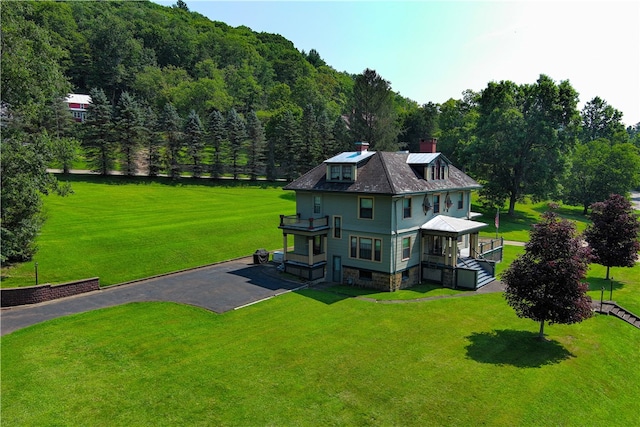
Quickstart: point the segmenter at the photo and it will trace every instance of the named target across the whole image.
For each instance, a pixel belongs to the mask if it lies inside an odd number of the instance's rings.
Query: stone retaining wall
[[[0,306],[5,307],[39,303],[97,290],[100,290],[99,278],[95,277],[56,285],[47,284],[27,287],[1,289],[0,292],[1,297]]]

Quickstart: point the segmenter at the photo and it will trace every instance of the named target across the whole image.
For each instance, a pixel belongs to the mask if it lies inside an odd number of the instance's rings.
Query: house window
[[[403,272],[402,270],[402,281],[405,281],[409,280],[410,277],[409,272],[408,270],[404,270]]]
[[[372,259],[372,239],[368,238],[360,238],[359,241],[359,258],[364,259],[368,259],[368,260]]]
[[[316,196],[313,196],[313,210],[314,214],[320,214],[321,212],[321,196]]]
[[[353,181],[353,165],[349,164],[331,164],[328,168],[328,181]]]
[[[433,210],[434,214],[436,214],[440,212],[440,195],[434,195],[433,198],[434,202],[433,206]]]
[[[331,165],[330,168],[330,179],[333,180],[340,180],[340,165]]]
[[[352,181],[352,169],[351,165],[343,165],[342,168],[342,180],[347,181]]]
[[[341,216],[334,216],[333,221],[333,237],[339,239],[341,238]]]
[[[371,261],[372,260],[379,262],[381,261],[382,242],[381,239],[375,239],[367,237],[363,237],[351,236],[350,241],[350,257]]]
[[[402,259],[405,260],[410,258],[411,248],[411,237],[407,237],[402,239]]]
[[[359,219],[373,219],[373,198],[361,197],[359,200]]]
[[[411,218],[411,213],[412,199],[410,198],[404,198],[403,201],[403,218]]]
[[[459,193],[458,207],[459,211],[461,209],[463,209],[464,205],[464,193],[462,192]]]

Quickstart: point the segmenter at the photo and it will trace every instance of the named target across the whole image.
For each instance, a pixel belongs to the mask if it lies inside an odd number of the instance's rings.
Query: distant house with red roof
[[[86,112],[88,107],[91,103],[91,99],[90,95],[80,94],[68,94],[64,101],[68,106],[76,122],[84,122],[86,116]]]

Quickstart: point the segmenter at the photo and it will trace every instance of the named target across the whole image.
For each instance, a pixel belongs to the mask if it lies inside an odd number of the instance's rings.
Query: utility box
[[[274,263],[283,263],[284,259],[284,253],[281,251],[274,251],[273,255],[272,260]]]
[[[264,249],[257,249],[253,255],[253,258],[254,264],[264,264],[268,262],[269,260],[269,252]]]

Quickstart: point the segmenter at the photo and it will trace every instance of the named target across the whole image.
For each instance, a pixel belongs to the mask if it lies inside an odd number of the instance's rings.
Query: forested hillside
[[[393,92],[391,84],[370,68],[355,76],[333,69],[316,50],[299,52],[290,41],[277,34],[258,33],[247,27],[234,28],[189,11],[186,3],[180,0],[171,8],[144,1],[102,2],[0,2],[1,21],[2,213],[3,258],[29,259],[40,222],[38,193],[61,190],[45,172],[46,165],[89,168],[106,175],[116,168],[126,174],[168,175],[175,179],[187,176],[205,178],[294,179],[339,151],[352,150],[354,141],[368,141],[372,150],[417,149],[420,138],[438,137],[438,150],[484,185],[482,199],[487,205],[502,206],[507,202],[511,213],[516,200],[552,198],[585,207],[613,192],[624,194],[640,184],[640,124],[625,129],[620,112],[597,96],[578,111],[578,92],[568,80],[557,82],[542,73],[536,83],[490,82],[482,92],[465,91],[440,104],[420,105]],[[62,99],[69,93],[91,94],[92,100],[85,123],[75,123]]]

